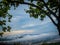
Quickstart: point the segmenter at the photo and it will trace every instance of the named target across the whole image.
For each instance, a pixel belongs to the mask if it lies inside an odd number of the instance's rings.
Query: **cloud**
[[[14,30],[16,31],[6,32],[5,32],[3,36],[12,35],[20,34],[24,34],[27,33],[25,34],[32,33],[34,32],[34,30]]]
[[[39,26],[44,25],[48,23],[52,23],[52,22],[47,16],[43,21],[37,20],[36,19],[32,21],[32,20],[28,22],[27,20],[26,24],[22,25],[21,28],[26,28],[35,26]],[[53,17],[53,18],[55,21],[57,20]]]
[[[42,40],[43,40],[47,38],[48,36],[48,38],[51,37],[51,38],[57,35],[58,34],[52,33],[42,33],[44,34],[35,35],[31,36],[33,35],[28,35],[22,38],[21,40],[37,40],[35,39],[39,40],[37,39]]]
[[[28,23],[26,24],[21,26],[21,28],[26,28],[31,27],[36,25],[33,23]]]
[[[35,35],[31,36],[33,35],[29,35],[29,34],[20,39],[14,40],[15,41],[26,41],[30,40],[28,41],[37,40],[35,41],[41,40],[39,41],[43,40],[47,40],[47,38],[51,38],[52,40],[53,36],[55,38],[54,36],[58,36],[58,34],[54,33],[42,33],[44,34]]]
[[[49,20],[47,21],[39,22],[35,21],[37,22],[29,22],[24,25],[20,26],[23,28],[26,28],[36,26],[43,25],[48,23],[52,21]]]

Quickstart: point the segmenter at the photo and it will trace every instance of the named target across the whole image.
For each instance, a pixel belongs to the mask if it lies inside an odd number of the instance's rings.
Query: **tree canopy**
[[[12,17],[13,16],[8,13],[8,10],[10,10],[10,7],[13,6],[15,7],[13,8],[17,8],[19,5],[20,4],[24,4],[29,5],[29,10],[25,10],[27,11],[25,12],[30,14],[30,17],[33,17],[37,19],[37,18],[41,18],[39,19],[42,20],[47,16],[49,17],[52,22],[57,28],[59,32],[60,35],[60,22],[59,24],[60,20],[60,12],[59,14],[60,10],[60,0],[27,0],[28,1],[24,0],[3,0],[1,1],[0,2],[0,26],[1,26],[3,31],[10,31],[11,27],[10,26],[6,26],[7,19],[6,21],[5,18],[8,17],[8,22],[10,22],[10,20]],[[57,24],[53,18],[55,18],[58,23]],[[36,3],[33,2],[35,1]],[[3,18],[3,19],[2,20],[2,18]]]

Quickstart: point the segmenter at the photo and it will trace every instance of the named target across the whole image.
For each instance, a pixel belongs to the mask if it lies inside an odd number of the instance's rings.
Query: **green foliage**
[[[25,10],[27,11],[25,12],[30,14],[30,17],[39,18],[40,17],[42,21],[45,17],[45,13],[41,10],[37,9],[39,8],[35,8],[31,6],[30,6],[29,10]]]
[[[30,5],[29,10],[25,10],[27,11],[25,12],[30,14],[30,17],[39,18],[39,16],[42,21],[47,15],[51,15],[52,14],[48,11],[50,10],[46,10],[48,9],[46,8],[44,3],[43,0],[35,0],[36,2],[36,4],[35,5],[41,8],[39,10],[38,8],[31,6]],[[47,7],[51,10],[53,11],[51,12],[57,13],[58,7],[58,0],[48,0],[46,3]],[[32,0],[30,0],[30,1],[31,1]],[[33,3],[33,0],[32,1]],[[44,1],[45,1],[46,0],[44,0]],[[46,14],[47,13],[49,14]]]
[[[9,9],[10,11],[10,7],[7,1],[6,0],[2,0],[0,3],[0,25],[2,28],[2,30],[3,32],[10,31],[11,27],[7,26],[7,23],[6,22],[11,22],[12,14],[11,16],[8,12]],[[7,20],[6,18],[8,18],[8,21]],[[1,34],[2,34],[2,33],[1,32]],[[1,36],[1,35],[0,34],[0,36]]]
[[[11,27],[7,25],[7,22],[11,22],[12,15],[8,13],[8,10],[10,10],[10,8],[11,6],[14,6],[14,8],[18,7],[20,3],[24,2],[24,0],[3,0],[0,2],[0,25],[2,27],[2,30],[3,32],[9,31],[10,33]],[[15,1],[15,3],[12,2]],[[8,18],[8,20],[6,18]],[[19,1],[17,2],[17,1]],[[18,3],[18,2],[20,2]]]
[[[10,26],[7,26],[8,29],[6,30],[10,32],[11,28]]]
[[[2,37],[3,36],[3,32],[0,32],[0,36]]]
[[[37,1],[37,5],[43,8],[44,6],[43,2]]]
[[[58,6],[58,0],[48,0],[47,4],[48,4],[50,8],[52,8]]]
[[[14,6],[14,8],[15,10],[17,6],[18,7],[20,3],[24,2],[24,0],[11,0],[6,0],[7,2],[10,6]],[[16,2],[14,3],[13,1],[14,1]]]
[[[4,27],[3,27],[2,31],[3,30],[5,33],[7,28],[5,27]]]

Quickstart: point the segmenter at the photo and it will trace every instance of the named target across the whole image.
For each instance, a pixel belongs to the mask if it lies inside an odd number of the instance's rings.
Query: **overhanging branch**
[[[47,15],[51,20],[56,27],[57,25],[53,19],[50,15]]]
[[[21,3],[24,4],[26,4],[31,5],[35,7],[36,7],[41,10],[45,13],[46,13],[46,15],[50,18],[54,25],[57,26],[57,25],[53,19],[50,15],[47,15],[48,13],[41,9],[41,7],[37,6],[36,5],[25,2]],[[50,10],[51,14],[52,12],[57,19],[57,17],[55,13],[54,13]]]
[[[51,16],[47,15],[49,13],[47,12],[46,12],[40,7],[36,5],[31,3],[25,2],[13,1],[9,1],[15,3],[17,3],[15,2],[22,4],[30,5],[35,7],[39,9],[40,10],[41,10],[50,18],[53,23],[57,26],[57,25],[54,20],[53,20]],[[50,12],[54,14],[56,13]]]
[[[9,1],[15,3],[17,3],[15,2],[22,4],[30,5],[34,7],[38,7],[36,8],[40,9],[42,8],[36,5],[31,3],[25,2],[13,1]]]
[[[58,17],[54,12],[50,10],[44,0],[43,1],[43,2],[48,11],[55,17],[56,17],[57,20],[58,18]]]

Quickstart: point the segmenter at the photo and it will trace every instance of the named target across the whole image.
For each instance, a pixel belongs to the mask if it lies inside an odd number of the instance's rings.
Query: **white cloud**
[[[30,40],[28,41],[37,40],[35,41],[39,40],[43,40],[48,38],[46,37],[50,38],[49,37],[51,38],[59,34],[53,33],[42,33],[44,34],[35,35],[31,36],[33,35],[27,35],[20,39],[14,40],[12,41],[21,41],[19,40],[24,41]]]
[[[32,21],[32,20],[28,22],[26,22],[26,24],[21,26],[21,28],[26,28],[35,26],[47,24],[47,23],[52,22],[47,16],[43,21],[38,20],[40,21],[39,22],[35,20]],[[53,17],[53,18],[55,21],[57,20]]]
[[[52,37],[57,38],[53,36],[58,36],[58,34],[54,33],[42,33],[44,34],[32,35],[28,35],[30,34],[25,35],[21,38],[18,37],[23,36],[21,35],[17,36],[19,35],[14,36],[10,35],[12,36],[7,36],[8,39],[14,39],[9,41],[4,41],[4,43],[8,42],[7,43],[15,42],[26,41],[31,41],[32,43],[32,40],[39,41],[39,40],[42,41],[47,40],[47,38],[53,39],[51,38],[54,38]],[[11,33],[10,32],[10,34],[11,34]],[[30,43],[31,42],[29,42],[29,43]]]
[[[3,36],[13,35],[20,34],[25,34],[26,33],[27,34],[35,32],[34,30],[14,30],[16,31],[6,32],[5,32]]]
[[[58,35],[54,33],[44,33],[42,34],[31,36],[27,36],[24,38],[34,38],[32,39],[37,38],[41,38],[47,36]]]
[[[50,19],[49,21],[37,22],[29,22],[26,24],[21,26],[21,28],[26,28],[35,26],[47,24],[47,23],[51,22]]]
[[[34,23],[28,23],[26,24],[21,26],[21,28],[31,27],[37,25]]]

